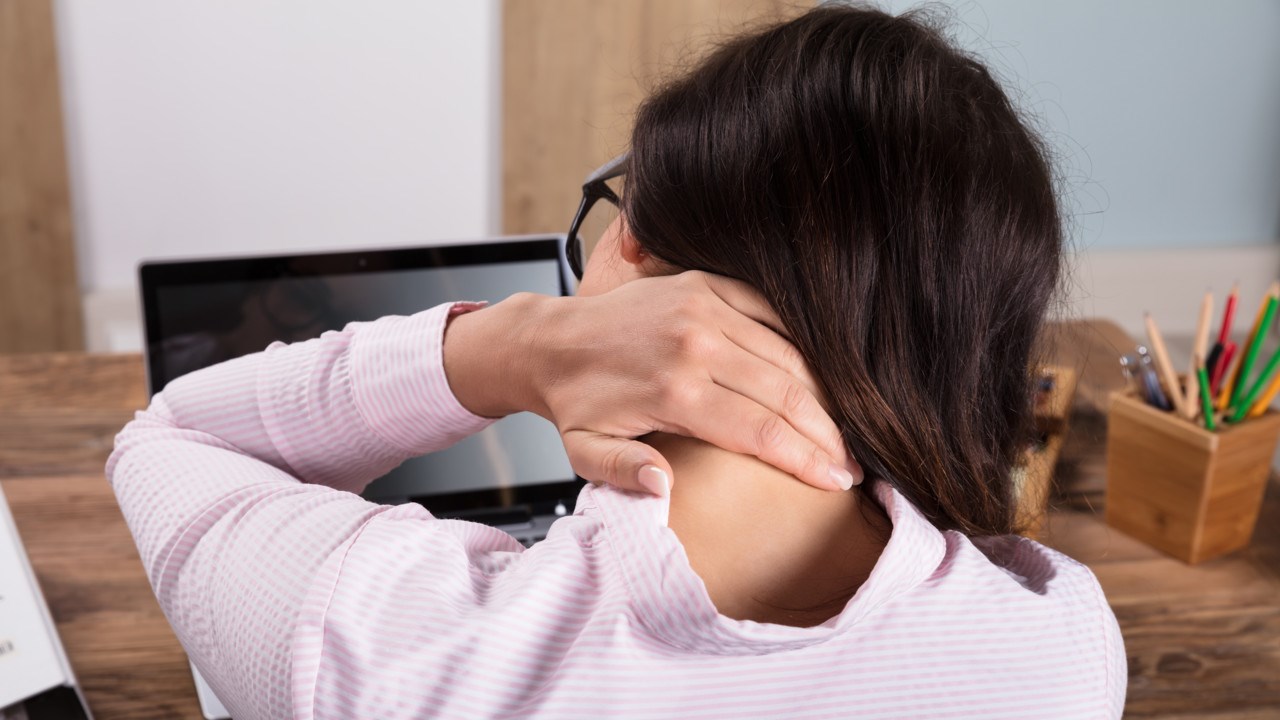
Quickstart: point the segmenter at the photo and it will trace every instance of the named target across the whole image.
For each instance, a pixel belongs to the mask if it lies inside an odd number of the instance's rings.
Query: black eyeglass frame
[[[583,239],[579,235],[582,224],[596,202],[603,199],[619,207],[621,201],[615,191],[607,185],[607,181],[625,175],[629,164],[629,151],[614,158],[593,172],[586,178],[582,187],[583,196],[566,237],[565,254],[570,268],[577,280],[581,281],[583,277],[585,256]]]

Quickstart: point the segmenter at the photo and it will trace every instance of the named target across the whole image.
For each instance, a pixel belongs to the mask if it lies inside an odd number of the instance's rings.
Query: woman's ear
[[[617,254],[625,263],[623,267],[637,277],[653,277],[676,274],[682,270],[664,262],[644,249],[638,240],[630,230],[624,219],[620,216],[617,221],[618,225],[618,232],[616,239],[618,249]]]
[[[640,245],[638,241],[630,231],[625,222],[621,222],[618,240],[619,242],[619,253],[626,262],[632,265],[642,265],[649,257]]]

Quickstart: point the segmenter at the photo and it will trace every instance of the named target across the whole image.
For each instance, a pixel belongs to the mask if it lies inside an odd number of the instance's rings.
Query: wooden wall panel
[[[565,232],[580,198],[581,181],[587,173],[625,148],[636,104],[663,78],[698,56],[715,40],[769,20],[797,14],[813,3],[777,0],[504,0],[502,11],[503,229],[506,233]]]
[[[51,0],[0,0],[0,353],[83,349],[81,308],[73,241],[57,60]]]

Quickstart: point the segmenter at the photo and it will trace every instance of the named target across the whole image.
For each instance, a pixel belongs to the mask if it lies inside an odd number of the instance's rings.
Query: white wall
[[[452,2],[297,0],[112,0],[58,0],[59,34],[78,251],[90,349],[130,350],[141,346],[133,288],[135,263],[144,258],[410,244],[490,234],[498,229],[500,21],[498,0]],[[1280,1],[1258,0],[1206,3],[1189,0],[951,0],[955,31],[961,42],[985,57],[1017,90],[1025,107],[1041,117],[1065,168],[1077,250],[1068,315],[1106,315],[1138,330],[1143,308],[1170,307],[1158,317],[1170,333],[1193,323],[1198,293],[1209,285],[1222,294],[1234,279],[1259,292],[1280,268]],[[916,5],[915,0],[884,0],[893,12]],[[1180,253],[1152,254],[1160,247],[1185,247]]]
[[[496,0],[458,2],[250,0],[199,2],[192,0],[58,0],[57,17],[81,288],[93,297],[119,298],[131,294],[138,260],[145,258],[403,245],[487,235],[498,227],[498,8]],[[126,329],[112,335],[111,348],[126,349],[139,340]]]

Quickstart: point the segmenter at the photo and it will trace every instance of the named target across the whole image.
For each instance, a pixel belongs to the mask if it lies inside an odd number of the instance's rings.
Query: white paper
[[[33,572],[23,548],[6,501],[0,490],[0,707],[8,706],[49,689],[72,682],[63,665],[60,649]]]

